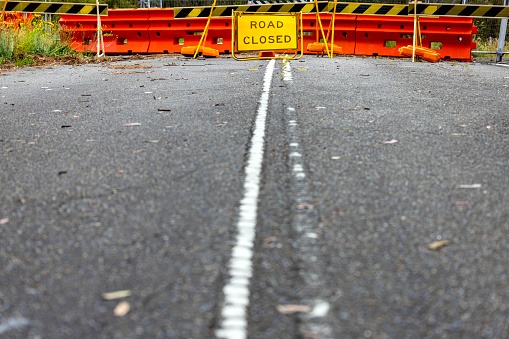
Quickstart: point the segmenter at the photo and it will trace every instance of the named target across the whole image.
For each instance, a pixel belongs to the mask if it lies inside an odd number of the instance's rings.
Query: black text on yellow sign
[[[238,17],[237,22],[237,45],[238,51],[256,51],[279,50],[296,50],[298,47],[298,34],[297,36],[298,21],[296,15],[257,15],[243,14]]]

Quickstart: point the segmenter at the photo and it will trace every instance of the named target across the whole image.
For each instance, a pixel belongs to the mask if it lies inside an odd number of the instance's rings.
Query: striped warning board
[[[463,5],[449,4],[417,3],[417,15],[447,16],[462,17],[498,18],[509,18],[509,6],[476,5]],[[414,15],[414,4],[409,4],[409,15]]]
[[[417,15],[445,16],[466,17],[497,18],[505,18],[509,17],[509,6],[472,5],[441,4],[417,3]],[[234,11],[242,12],[265,13],[291,13],[295,12],[310,13],[316,13],[315,4],[311,3],[296,2],[294,3],[281,3],[257,4],[234,6],[219,6],[215,7],[212,13],[212,17],[231,17]],[[414,15],[414,4],[407,5],[389,4],[336,3],[336,14],[365,15],[402,16]],[[211,7],[207,6],[205,7],[183,7],[174,9],[174,18],[178,19],[183,18],[209,17]],[[318,11],[322,13],[327,12],[333,12],[335,5],[331,2],[318,2]]]
[[[305,13],[316,13],[315,3],[304,3],[289,3],[267,4],[258,4],[226,6],[215,6],[211,16],[215,17],[231,17],[234,11],[238,12],[261,13],[296,13],[300,12]],[[189,18],[200,18],[209,16],[211,8],[209,5],[205,7],[188,7],[174,8],[174,19]],[[330,12],[333,6],[331,2],[318,2],[318,12]]]
[[[18,1],[8,1],[4,11],[9,12],[37,13],[46,14],[61,14],[84,15],[97,15],[97,6],[94,4],[72,3],[44,2]],[[108,12],[108,5],[100,4],[99,7],[99,14],[102,16],[107,16]],[[4,7],[5,1],[0,1],[0,9]]]
[[[376,15],[399,16],[408,16],[408,5],[384,4],[372,4],[350,3],[337,3],[336,8],[336,14],[344,14],[367,15]],[[332,3],[332,10],[334,8]]]

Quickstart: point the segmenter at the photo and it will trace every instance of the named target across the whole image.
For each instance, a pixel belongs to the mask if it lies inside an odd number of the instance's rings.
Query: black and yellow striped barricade
[[[464,17],[481,18],[496,18],[500,19],[509,18],[509,6],[479,5],[442,4],[432,3],[417,3],[417,12],[414,11],[415,7],[415,3],[410,3],[408,11],[409,15],[428,16]]]
[[[107,16],[108,14],[108,5],[100,3],[98,7],[96,4],[72,3],[46,2],[20,1],[4,1],[0,1],[0,9],[5,8],[5,12],[35,13],[40,14],[61,14],[80,15]]]

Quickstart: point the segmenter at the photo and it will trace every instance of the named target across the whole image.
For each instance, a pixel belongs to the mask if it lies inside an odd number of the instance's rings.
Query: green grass
[[[497,51],[498,47],[498,38],[496,38],[491,40],[483,40],[477,39],[473,40],[477,43],[477,47],[476,50],[479,51]],[[480,57],[492,57],[495,55],[493,54],[476,54],[473,56]],[[506,40],[504,47],[504,52],[509,52],[509,41]],[[504,56],[507,57],[507,55]]]
[[[52,57],[66,55],[74,53],[70,47],[68,39],[61,39],[60,27],[51,22],[45,22],[38,16],[28,23],[20,23],[18,28],[4,23],[0,25],[0,64],[11,61],[20,66],[29,65],[34,58],[29,55],[37,54]]]

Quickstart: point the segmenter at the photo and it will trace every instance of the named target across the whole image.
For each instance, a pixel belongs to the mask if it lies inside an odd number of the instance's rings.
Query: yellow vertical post
[[[205,43],[206,37],[208,33],[208,29],[211,19],[212,13],[216,4],[216,0],[214,0],[214,1],[210,10],[209,16],[203,33],[201,37],[197,47],[194,55],[193,58],[196,58],[199,52],[199,50],[203,41],[203,45],[205,45]]]
[[[338,0],[334,0],[334,8],[332,16],[332,20],[331,24],[332,26],[331,41],[331,45],[330,56],[328,57],[332,58],[333,57],[334,41],[335,19],[337,2],[337,1]]]
[[[417,0],[414,0],[414,22],[413,41],[413,47],[412,58],[412,62],[415,62],[416,41],[417,27]]]
[[[9,0],[5,0],[5,1],[0,17],[0,24],[3,20],[4,14],[7,4]]]
[[[97,57],[100,57],[105,55],[105,50],[103,37],[102,26],[99,9],[99,0],[96,0],[97,21]]]

